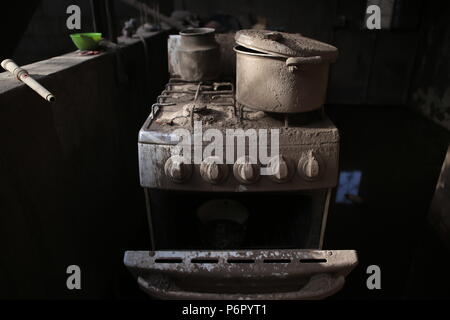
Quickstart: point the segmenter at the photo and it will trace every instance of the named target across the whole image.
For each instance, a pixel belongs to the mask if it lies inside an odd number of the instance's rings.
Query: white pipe
[[[50,102],[55,101],[55,97],[45,88],[30,76],[28,72],[24,69],[20,68],[12,59],[6,59],[1,62],[1,66],[15,76],[19,80],[27,85],[45,99]]]

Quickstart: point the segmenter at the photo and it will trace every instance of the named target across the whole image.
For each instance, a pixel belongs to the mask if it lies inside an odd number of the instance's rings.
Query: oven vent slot
[[[174,264],[183,262],[183,258],[159,258],[154,260],[155,263],[170,263]],[[227,263],[234,264],[249,264],[257,262],[255,259],[242,259],[234,258],[232,259],[227,259]],[[210,263],[214,264],[220,261],[217,259],[209,259],[195,258],[191,259],[191,263],[200,264],[206,264]],[[307,259],[299,259],[300,263],[327,263],[327,259],[313,258]],[[263,262],[266,263],[283,263],[285,264],[293,262],[291,259],[264,259]]]
[[[266,300],[271,299],[289,300],[294,299],[320,299],[334,294],[341,289],[345,282],[345,278],[357,264],[357,256],[355,250],[334,250],[294,249],[256,249],[254,250],[217,250],[129,251],[125,252],[124,263],[137,278],[139,284],[151,297],[160,299],[215,300],[262,299]]]
[[[327,261],[327,259],[300,259],[300,263],[326,263]]]

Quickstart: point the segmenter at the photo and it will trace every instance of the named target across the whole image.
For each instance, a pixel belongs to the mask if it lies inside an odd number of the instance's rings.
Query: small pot
[[[214,29],[210,28],[192,28],[180,32],[181,39],[177,52],[177,56],[179,64],[179,71],[181,79],[188,81],[195,81],[212,80],[218,77],[220,68],[220,48],[215,39]]]
[[[325,101],[327,88],[329,65],[337,58],[337,48],[297,34],[280,33],[263,30],[241,30],[236,35],[236,41],[239,45],[234,48],[236,55],[236,98],[239,103],[252,109],[280,113],[295,113],[306,112],[320,109]]]

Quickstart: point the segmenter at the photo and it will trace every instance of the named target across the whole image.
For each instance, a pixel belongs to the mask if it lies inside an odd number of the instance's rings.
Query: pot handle
[[[312,56],[310,57],[291,57],[287,58],[286,62],[286,66],[292,71],[296,70],[300,65],[305,64],[318,64],[322,62],[323,61],[321,56]]]

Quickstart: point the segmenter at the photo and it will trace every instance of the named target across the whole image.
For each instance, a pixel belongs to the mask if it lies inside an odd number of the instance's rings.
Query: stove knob
[[[250,184],[255,183],[259,179],[260,173],[259,167],[256,163],[256,161],[253,161],[247,156],[238,159],[233,167],[233,172],[236,179],[242,183],[246,184]]]
[[[298,167],[299,173],[307,180],[315,180],[319,178],[323,170],[323,164],[318,154],[312,151],[309,151],[308,153],[304,155],[302,159],[300,159]]]
[[[290,180],[291,176],[291,172],[290,167],[288,163],[288,160],[282,156],[276,156],[272,158],[271,158],[269,162],[269,165],[268,170],[272,170],[271,178],[277,182],[281,183]]]
[[[192,173],[192,166],[182,157],[177,155],[171,157],[166,161],[165,166],[165,173],[169,178],[175,182],[180,183],[189,179]]]
[[[217,184],[225,180],[228,174],[228,168],[226,164],[222,164],[218,157],[208,157],[204,159],[200,167],[200,173],[203,179],[208,182],[212,184]]]

